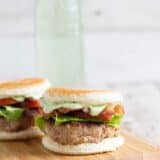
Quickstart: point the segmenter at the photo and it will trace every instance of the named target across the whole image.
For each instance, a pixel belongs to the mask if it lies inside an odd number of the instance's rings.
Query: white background
[[[86,79],[89,84],[95,86],[104,86],[111,83],[145,82],[160,81],[160,62],[159,64],[160,58],[160,9],[159,11],[160,3],[158,0],[134,0],[136,1],[118,0],[113,1],[111,0],[84,0],[83,5],[84,39],[84,41],[86,68]],[[35,35],[34,28],[34,24],[35,10],[37,1],[29,0],[0,0],[0,56],[1,54],[0,62],[1,66],[0,69],[1,75],[0,79],[6,79],[34,75],[35,50],[34,45],[34,39]]]

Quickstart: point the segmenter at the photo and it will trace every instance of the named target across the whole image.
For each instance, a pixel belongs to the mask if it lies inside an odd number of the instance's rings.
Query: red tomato
[[[38,100],[35,100],[31,98],[29,98],[25,100],[23,105],[27,108],[39,108],[40,105]]]
[[[108,121],[112,119],[112,115],[115,113],[111,110],[107,109],[105,110],[101,113],[99,113],[101,114],[96,117],[101,120]]]
[[[12,105],[17,103],[16,100],[15,100],[11,98],[2,98],[4,99],[0,99],[0,106],[8,105]]]

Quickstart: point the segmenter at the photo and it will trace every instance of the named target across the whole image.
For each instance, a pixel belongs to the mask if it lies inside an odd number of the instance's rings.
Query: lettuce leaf
[[[91,122],[102,123],[103,121],[95,119],[90,119],[82,118],[67,116],[58,116],[56,117],[55,118],[55,125],[59,125],[63,123],[70,122]]]
[[[67,116],[58,116],[54,118],[55,120],[55,125],[59,125],[67,122],[90,122],[101,123],[105,123],[106,125],[113,126],[118,126],[116,127],[120,126],[121,121],[123,116],[121,115],[113,115],[112,118],[112,120],[108,122],[96,119],[90,119],[82,118]]]
[[[5,107],[1,107],[0,110],[0,117],[2,117],[9,121],[15,121],[20,119],[24,111],[24,108],[18,108],[10,106],[3,106]]]
[[[108,122],[106,122],[108,126],[114,126],[117,127],[115,126],[119,127],[121,123],[123,116],[124,115],[113,115],[112,118],[112,120]]]
[[[37,116],[36,118],[35,116],[35,125],[38,126],[42,131],[44,129],[45,123],[45,119],[42,117]]]
[[[112,120],[108,122],[100,120],[94,119],[88,119],[84,118],[74,117],[62,115],[60,116],[58,116],[53,118],[54,120],[54,125],[60,125],[67,122],[90,122],[99,123],[103,123],[109,126],[118,127],[120,126],[123,116],[124,115],[114,115],[112,116]],[[41,129],[43,129],[44,128],[46,119],[45,119],[42,117],[36,117],[35,120],[35,124]]]

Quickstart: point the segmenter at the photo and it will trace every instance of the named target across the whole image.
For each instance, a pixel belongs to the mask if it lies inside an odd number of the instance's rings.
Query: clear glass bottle
[[[78,87],[82,86],[83,82],[83,61],[82,38],[81,15],[81,0],[37,0],[36,17],[36,51],[37,71],[39,76],[43,76],[47,78],[51,81],[54,86],[63,86]]]

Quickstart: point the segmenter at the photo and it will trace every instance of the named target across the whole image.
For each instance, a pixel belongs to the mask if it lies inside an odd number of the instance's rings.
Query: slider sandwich
[[[40,102],[44,114],[36,119],[36,124],[44,131],[45,135],[42,140],[44,147],[52,151],[63,154],[77,155],[90,154],[110,151],[114,151],[124,143],[124,138],[119,134],[121,121],[124,114],[122,103],[122,97],[119,93],[111,91],[101,90],[72,89],[66,88],[51,88],[45,93],[43,98],[41,98]]]
[[[48,89],[49,85],[49,84],[48,80],[41,78],[30,78],[26,79],[19,80],[4,82],[0,82],[0,140],[7,140],[24,139],[36,137],[42,135],[42,133],[39,128],[34,126],[34,117],[38,115],[40,112],[40,105],[39,100],[44,92]]]

